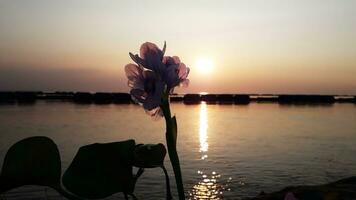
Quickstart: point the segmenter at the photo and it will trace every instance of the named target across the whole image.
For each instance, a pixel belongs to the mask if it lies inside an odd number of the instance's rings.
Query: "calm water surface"
[[[172,112],[177,115],[178,127],[178,147],[187,195],[190,199],[238,199],[255,196],[262,191],[269,192],[281,189],[287,185],[310,184],[320,184],[356,175],[356,106],[352,104],[336,104],[328,106],[284,106],[276,104],[251,104],[247,106],[227,105],[207,105],[203,103],[199,105],[172,104]],[[68,167],[80,146],[98,142],[111,142],[133,138],[138,143],[165,143],[164,133],[165,129],[164,120],[152,121],[138,105],[79,105],[70,103],[41,101],[32,106],[0,105],[0,164],[2,165],[5,154],[8,148],[17,141],[30,136],[41,135],[51,137],[57,144],[61,154],[63,171]],[[165,184],[163,172],[159,169],[148,169],[138,181],[135,194],[141,199],[165,199]],[[7,193],[4,197],[11,199],[18,197],[32,197],[47,199],[61,199],[54,191],[40,187],[24,187]],[[167,155],[166,165],[172,175],[172,171]],[[118,194],[108,199],[121,199],[122,195]],[[171,177],[172,189],[175,178]]]

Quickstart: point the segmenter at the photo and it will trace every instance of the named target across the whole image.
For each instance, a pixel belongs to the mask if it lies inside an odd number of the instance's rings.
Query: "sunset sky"
[[[39,0],[0,0],[0,90],[87,91],[129,91],[124,73],[124,66],[131,61],[127,52],[138,53],[140,45],[148,40],[160,46],[167,40],[167,55],[178,55],[185,64],[191,68],[190,80],[191,84],[186,90],[178,89],[182,93],[202,92],[219,93],[307,93],[330,94],[356,94],[356,1],[348,0],[268,0],[232,1],[214,0],[195,1],[189,0],[172,1],[96,0],[59,1]],[[204,70],[204,65],[211,70]]]

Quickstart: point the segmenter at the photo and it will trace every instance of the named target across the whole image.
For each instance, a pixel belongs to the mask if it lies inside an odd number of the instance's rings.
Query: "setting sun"
[[[199,58],[196,63],[196,67],[199,72],[203,74],[208,74],[212,72],[213,70],[213,61],[211,59],[207,58]]]

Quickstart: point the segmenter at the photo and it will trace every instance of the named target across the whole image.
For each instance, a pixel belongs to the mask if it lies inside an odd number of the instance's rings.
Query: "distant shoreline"
[[[175,94],[171,95],[171,102],[182,102],[186,104],[199,104],[204,101],[208,104],[233,104],[246,105],[252,102],[256,102],[260,103],[267,102],[271,103],[303,105],[304,104],[322,104],[345,103],[356,103],[356,95],[328,95],[294,94]],[[126,93],[97,92],[93,93],[87,92],[50,92],[32,91],[34,92],[26,91],[0,91],[0,104],[25,103],[33,103],[39,100],[53,100],[70,101],[76,103],[91,104],[89,103],[102,104],[128,104],[133,103],[130,94]]]

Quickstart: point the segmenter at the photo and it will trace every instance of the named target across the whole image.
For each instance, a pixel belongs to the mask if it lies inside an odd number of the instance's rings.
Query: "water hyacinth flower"
[[[164,56],[166,48],[166,42],[162,50],[158,48],[155,44],[149,42],[145,42],[147,43],[142,44],[140,50],[140,56],[130,53],[130,57],[139,65],[158,74],[162,80],[170,90],[177,86],[188,86],[189,82],[187,78],[189,74],[189,68],[185,64],[181,62],[178,56],[174,56],[172,57],[168,56]]]
[[[175,177],[178,194],[180,200],[184,200],[185,196],[182,176],[180,167],[179,158],[176,148],[177,136],[177,126],[176,117],[171,115],[169,99],[169,94],[172,93],[174,88],[178,86],[186,86],[190,83],[187,78],[190,70],[185,64],[180,61],[179,57],[175,56],[172,57],[164,56],[166,47],[166,42],[162,50],[152,43],[148,42],[142,44],[140,50],[140,55],[129,53],[130,56],[136,64],[129,64],[125,66],[125,72],[128,79],[128,84],[131,89],[130,92],[132,99],[144,107],[147,113],[156,118],[164,116],[166,123],[166,143],[168,148],[168,152],[173,169]],[[171,199],[169,196],[167,199]]]
[[[154,117],[158,117],[163,115],[160,109],[161,98],[164,91],[164,84],[157,75],[157,74],[152,71],[146,70],[142,67],[138,66],[134,64],[127,64],[125,67],[125,72],[128,79],[128,86],[131,88],[130,93],[134,101],[139,104],[143,106],[145,110],[150,116]]]
[[[165,66],[165,69],[163,73],[163,79],[167,85],[167,87],[173,90],[175,86],[180,86],[187,87],[189,84],[189,79],[187,79],[187,78],[189,74],[190,70],[185,64],[181,62],[178,56],[168,57],[170,56],[164,56],[162,61]]]
[[[166,47],[166,42],[164,45],[163,50],[161,50],[156,46],[158,45],[149,42],[143,43],[140,48],[140,56],[129,53],[129,54],[133,61],[137,63],[139,65],[145,68],[153,71],[157,73],[161,73],[163,72],[165,67],[162,62]]]
[[[141,45],[140,50],[140,55],[129,53],[130,56],[137,65],[131,64],[126,65],[125,68],[126,75],[129,80],[129,86],[131,89],[130,93],[134,101],[142,105],[148,114],[154,117],[161,116],[163,115],[159,107],[160,100],[166,88],[171,94],[176,86],[183,86],[185,87],[189,85],[189,79],[187,79],[190,69],[185,64],[181,62],[178,56],[164,56],[166,48],[166,44],[165,42],[162,50],[158,48],[156,44],[146,42]]]

